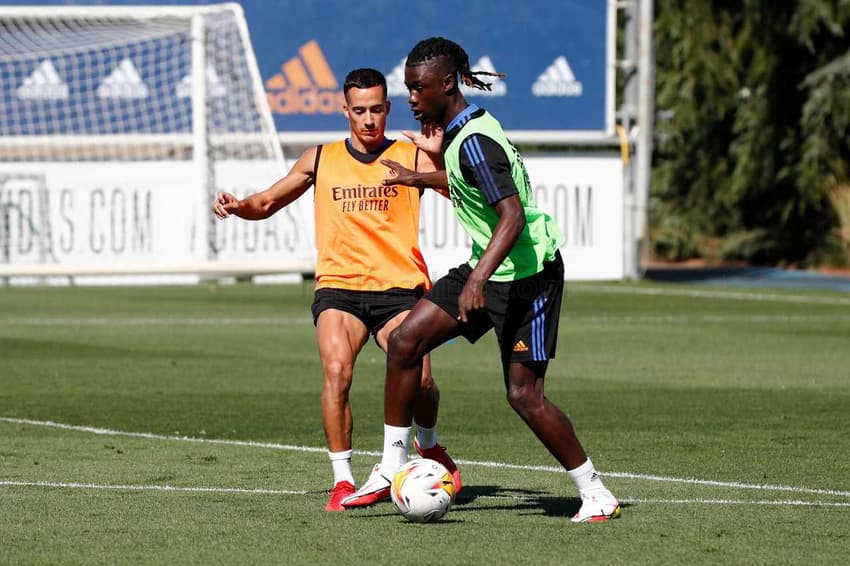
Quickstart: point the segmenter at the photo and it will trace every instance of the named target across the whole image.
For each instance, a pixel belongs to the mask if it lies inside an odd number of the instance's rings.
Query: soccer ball
[[[441,464],[433,460],[421,458],[409,461],[397,472],[393,479],[391,489],[391,498],[399,512],[407,519],[412,522],[436,522],[447,513],[455,497],[455,490],[451,473]]]

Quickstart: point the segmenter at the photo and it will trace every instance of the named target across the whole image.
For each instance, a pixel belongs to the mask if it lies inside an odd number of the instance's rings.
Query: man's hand
[[[421,131],[418,133],[408,130],[403,130],[402,133],[407,137],[418,147],[422,150],[434,155],[439,155],[442,149],[443,131],[439,125],[431,123],[423,123],[421,126]]]
[[[459,308],[459,320],[464,323],[468,322],[469,313],[486,307],[486,299],[485,290],[486,280],[481,281],[472,273],[463,288],[458,300]]]
[[[415,183],[417,179],[417,174],[414,170],[409,169],[397,162],[389,159],[381,159],[381,163],[391,169],[394,174],[382,180],[382,184],[386,186],[399,185],[416,186]]]
[[[232,194],[225,192],[218,192],[215,198],[213,208],[216,216],[220,219],[225,219],[238,209],[239,200]]]
[[[448,183],[447,176],[444,170],[432,171],[424,172],[411,170],[397,162],[387,159],[382,159],[380,162],[390,168],[392,173],[381,182],[385,186],[402,185],[406,186],[424,188],[433,188],[448,199]]]

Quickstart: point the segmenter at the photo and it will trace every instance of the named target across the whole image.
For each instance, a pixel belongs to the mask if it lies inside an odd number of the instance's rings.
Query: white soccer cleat
[[[590,523],[601,522],[620,517],[621,511],[618,500],[606,489],[596,489],[581,493],[582,501],[582,505],[578,512],[570,520],[575,523]]]
[[[369,477],[361,488],[341,501],[341,504],[345,509],[371,506],[381,501],[390,500],[391,480],[381,473],[380,464],[375,464]]]

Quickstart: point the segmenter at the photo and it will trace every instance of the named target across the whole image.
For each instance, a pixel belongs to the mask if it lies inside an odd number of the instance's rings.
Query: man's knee
[[[340,360],[327,360],[323,362],[325,387],[339,391],[349,391],[353,376],[353,363]]]
[[[402,325],[392,331],[390,334],[388,342],[388,360],[405,365],[418,357],[416,356],[418,342]]]
[[[542,404],[542,398],[533,386],[528,384],[521,385],[509,385],[506,392],[507,401],[514,410],[520,413],[526,413],[533,410]]]

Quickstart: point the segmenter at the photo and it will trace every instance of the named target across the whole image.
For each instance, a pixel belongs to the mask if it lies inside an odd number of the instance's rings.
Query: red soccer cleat
[[[347,481],[339,481],[330,491],[330,497],[328,502],[325,507],[325,510],[331,512],[337,512],[346,510],[341,503],[342,500],[355,492],[355,486],[351,483]]]
[[[441,464],[451,473],[455,489],[455,494],[459,493],[462,488],[461,474],[456,464],[448,454],[445,448],[438,443],[434,446],[427,449],[423,449],[419,446],[418,442],[414,437],[414,446],[418,454],[422,457],[436,461]]]

